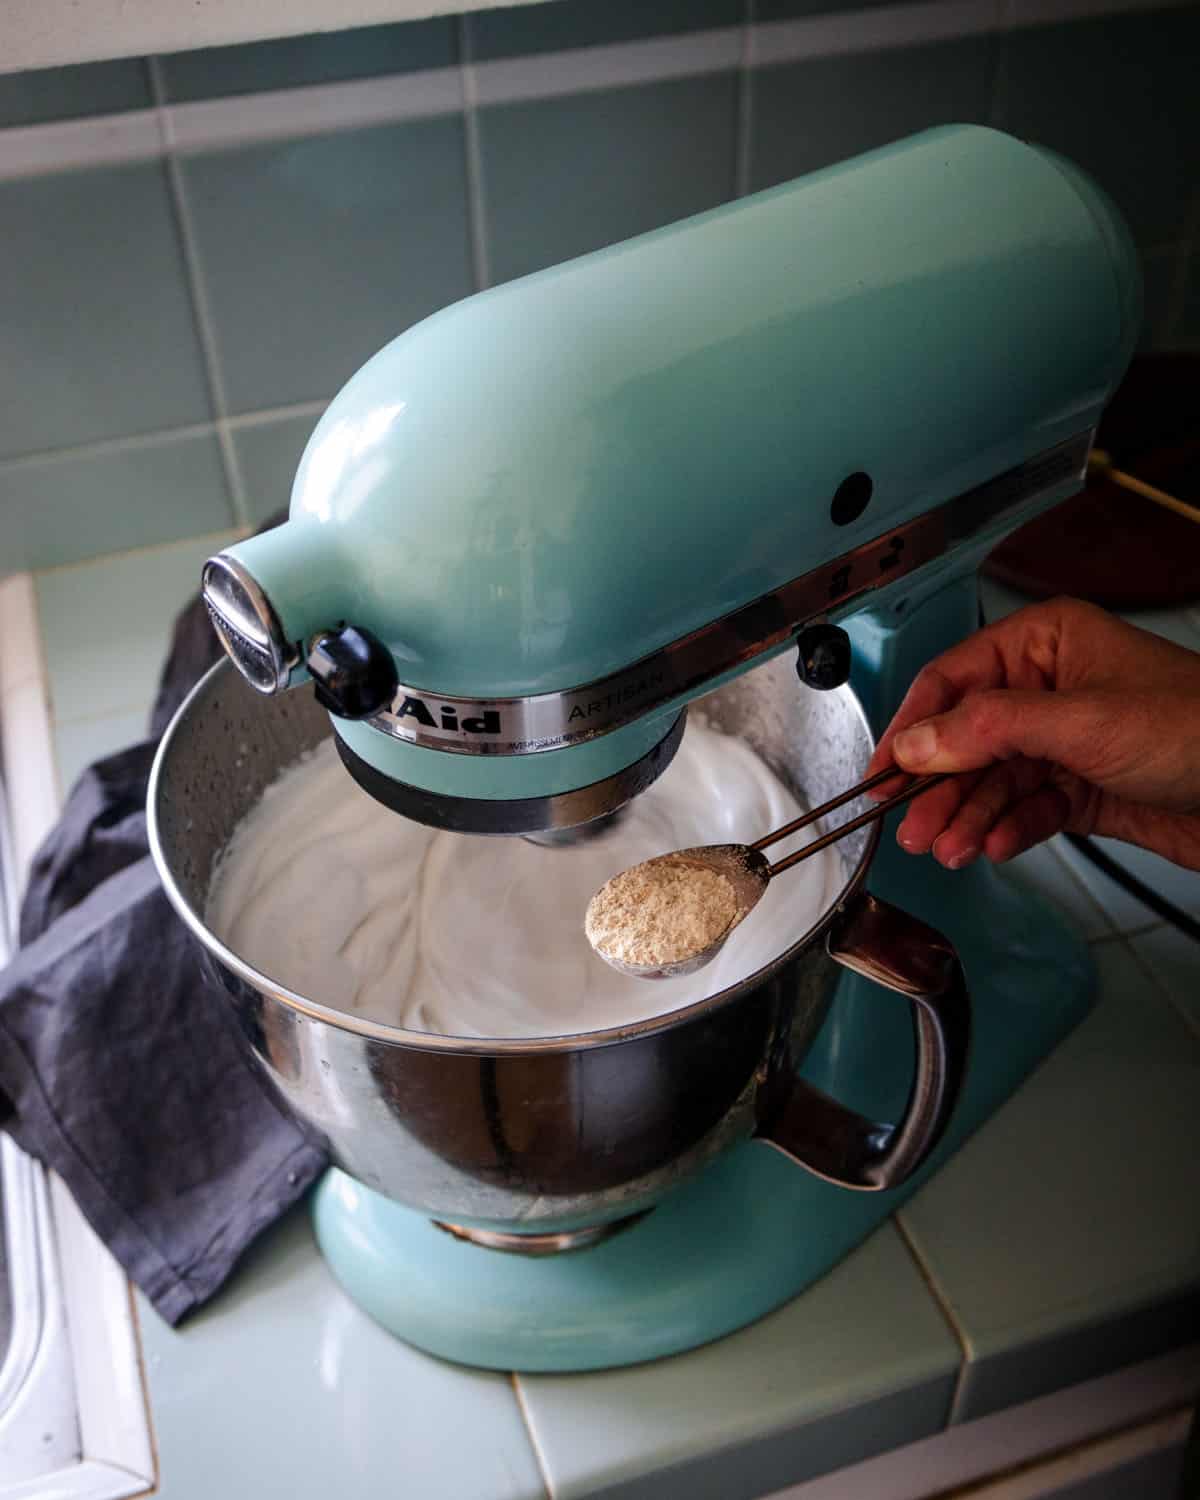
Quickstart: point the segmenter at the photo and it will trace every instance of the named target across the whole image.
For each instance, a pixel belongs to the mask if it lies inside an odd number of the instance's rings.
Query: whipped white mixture
[[[228,947],[271,979],[325,1005],[407,1028],[460,1036],[553,1036],[618,1026],[674,1010],[725,988],[760,969],[807,932],[835,897],[842,880],[840,857],[831,848],[776,880],[711,965],[694,975],[654,982],[618,974],[592,950],[584,933],[584,913],[593,894],[618,871],[670,850],[705,843],[748,842],[799,815],[800,807],[786,787],[744,742],[706,727],[694,714],[672,765],[605,835],[570,847],[541,847],[520,839],[440,833],[391,813],[355,785],[328,740],[280,776],[240,825],[221,860],[209,899],[206,922]],[[812,837],[805,832],[772,850],[775,859]]]

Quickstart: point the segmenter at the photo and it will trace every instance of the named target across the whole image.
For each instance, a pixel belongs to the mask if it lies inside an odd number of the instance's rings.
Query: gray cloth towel
[[[282,1108],[257,1070],[222,994],[202,973],[197,946],[164,897],[148,852],[145,806],[148,777],[158,736],[195,680],[220,652],[198,599],[180,616],[152,718],[149,740],[92,765],[73,788],[59,822],[35,858],[21,913],[20,948],[0,976],[0,1123],[22,1148],[61,1175],[90,1224],[162,1315],[174,1323],[217,1291],[248,1244],[302,1195],[326,1163],[320,1144]]]

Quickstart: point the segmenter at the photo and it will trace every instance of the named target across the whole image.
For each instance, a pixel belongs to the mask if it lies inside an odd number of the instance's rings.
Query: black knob
[[[346,624],[335,631],[322,632],[311,642],[306,664],[315,684],[315,698],[330,714],[353,720],[368,718],[389,704],[395,693],[398,681],[394,660],[388,648],[367,629]]]
[[[838,626],[827,623],[817,623],[804,628],[796,639],[799,651],[797,666],[798,675],[806,685],[817,690],[826,691],[839,687],[849,680],[851,668],[851,644],[847,633]]]

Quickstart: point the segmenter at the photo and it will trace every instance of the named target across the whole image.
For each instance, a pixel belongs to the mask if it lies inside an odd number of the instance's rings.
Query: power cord
[[[1087,837],[1068,833],[1063,836],[1081,855],[1150,910],[1164,919],[1193,940],[1200,942],[1200,922],[1149,887]]]

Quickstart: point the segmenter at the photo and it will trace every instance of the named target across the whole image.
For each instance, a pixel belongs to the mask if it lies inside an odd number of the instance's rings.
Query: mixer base
[[[514,1233],[480,1228],[435,1220],[431,1221],[435,1227],[457,1239],[494,1251],[532,1257],[538,1257],[575,1252],[593,1247],[605,1240],[624,1232],[644,1218],[652,1210],[646,1209],[619,1219],[570,1230],[541,1233]]]
[[[331,1169],[314,1194],[314,1225],[322,1252],[349,1295],[385,1328],[435,1355],[465,1364],[503,1370],[566,1372],[638,1363],[702,1345],[759,1319],[821,1277],[882,1222],[993,1112],[1090,1007],[1091,971],[1085,948],[1046,910],[985,866],[953,874],[891,851],[886,837],[872,871],[871,888],[884,897],[901,890],[906,908],[954,933],[972,992],[975,1028],[968,1078],[950,1133],[928,1165],[902,1188],[884,1193],[851,1193],[817,1179],[762,1142],[748,1141],[721,1155],[700,1177],[676,1190],[641,1221],[579,1253],[538,1257],[506,1254],[448,1235],[428,1220]],[[806,1077],[854,1107],[888,1119],[902,1106],[911,1075],[912,1032],[904,1008],[880,1004],[879,990],[857,976],[847,975],[803,1070]]]

